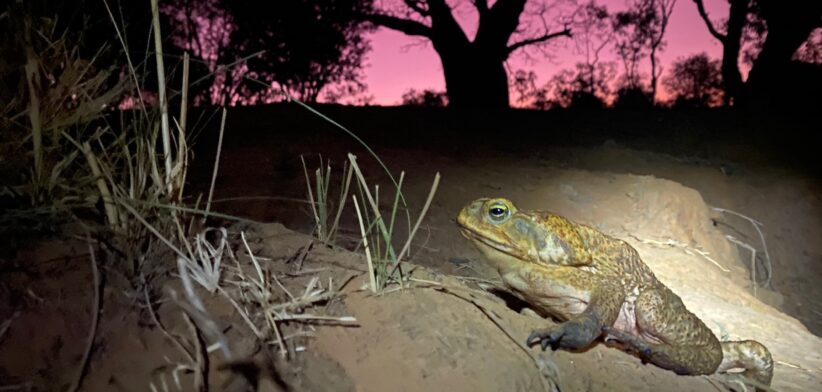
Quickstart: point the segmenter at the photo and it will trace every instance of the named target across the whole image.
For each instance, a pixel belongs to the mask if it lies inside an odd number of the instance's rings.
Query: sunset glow
[[[371,35],[372,50],[368,58],[365,80],[374,99],[373,104],[390,105],[399,104],[402,93],[412,88],[419,90],[425,89],[444,90],[445,84],[438,55],[427,41],[382,28]],[[712,58],[720,58],[722,49],[720,43],[710,35],[693,2],[688,0],[679,0],[676,5],[666,35],[667,46],[660,56],[664,76],[670,63],[678,58],[705,51]],[[521,53],[515,52],[507,63],[509,71],[521,69],[538,74],[537,85],[544,85],[556,72],[573,67],[582,58],[574,52],[572,42],[566,38],[560,38],[556,43],[553,59],[534,58],[529,62]],[[727,2],[722,0],[705,0],[705,7],[716,25],[721,26],[723,19],[727,17],[728,7]],[[609,12],[613,13],[625,9],[624,0],[603,0],[598,2],[607,6]],[[617,61],[613,51],[608,49],[603,61]],[[667,98],[666,90],[661,86],[659,98],[663,100]],[[642,62],[643,70],[647,74],[648,64],[646,59]],[[743,65],[743,76],[748,69]],[[516,98],[512,96],[512,104]]]

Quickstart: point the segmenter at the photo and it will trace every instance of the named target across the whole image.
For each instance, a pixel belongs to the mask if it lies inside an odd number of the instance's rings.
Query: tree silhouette
[[[664,39],[668,24],[677,0],[633,0],[629,5],[629,10],[615,14],[615,29],[619,31],[624,38],[616,44],[618,52],[623,59],[628,59],[632,67],[629,75],[628,86],[636,88],[639,84],[639,76],[636,69],[636,65],[646,49],[651,68],[650,92],[652,99],[656,100],[658,80],[662,70],[659,64],[658,54],[664,49],[665,43]]]
[[[601,79],[607,75],[613,74],[612,63],[605,67],[600,64],[600,54],[612,41],[614,37],[614,31],[611,25],[610,15],[605,7],[597,4],[592,0],[578,8],[574,18],[574,29],[576,33],[574,39],[576,44],[575,51],[584,57],[584,61],[576,65],[579,78],[584,79],[582,91],[592,96],[600,95],[601,97],[608,94],[607,81]]]
[[[704,107],[718,105],[721,101],[721,74],[719,61],[710,59],[705,52],[677,59],[673,64],[667,77],[663,79],[663,84],[672,94],[675,101],[675,106]]]
[[[803,88],[801,78],[795,78],[792,69],[792,59],[797,50],[807,39],[812,31],[816,28],[822,27],[822,1],[807,1],[799,0],[791,1],[787,5],[785,1],[765,0],[758,0],[761,16],[767,24],[767,35],[760,52],[753,64],[746,85],[746,99],[748,104],[769,106],[772,102],[784,104],[791,101],[788,96]]]
[[[247,59],[248,68],[263,82],[276,84],[298,98],[311,102],[316,101],[324,87],[334,84],[353,85],[354,91],[361,90],[361,67],[365,54],[371,48],[363,36],[366,27],[354,17],[370,7],[371,0],[313,0],[242,1],[221,0],[224,7],[231,13],[236,30],[231,39],[231,46],[225,49],[233,59],[240,59],[262,51],[260,55]],[[261,91],[265,86],[248,82],[245,86],[248,92]]]
[[[724,94],[723,101],[725,105],[729,105],[740,92],[743,83],[738,63],[743,38],[743,34],[751,7],[751,0],[728,0],[729,6],[729,14],[723,32],[714,25],[706,11],[702,0],[693,0],[697,7],[698,12],[705,23],[711,35],[719,41],[723,47],[721,70]]]
[[[404,92],[401,98],[403,105],[410,106],[418,106],[430,108],[435,107],[443,107],[447,106],[448,99],[445,92],[428,89],[421,90],[409,89]]]
[[[553,97],[554,105],[565,108],[586,109],[595,109],[604,108],[610,92],[608,85],[616,73],[616,67],[613,62],[597,63],[592,69],[588,64],[578,62],[573,70],[564,70],[555,75],[545,87],[549,92],[549,96]]]
[[[404,0],[397,8],[376,10],[364,15],[364,19],[378,25],[429,40],[441,59],[449,102],[452,107],[480,109],[500,109],[509,107],[508,78],[504,63],[512,53],[527,46],[542,45],[557,38],[571,36],[568,26],[555,31],[542,24],[538,29],[530,27],[527,21],[521,23],[520,18],[524,13],[540,14],[533,17],[545,16],[553,4],[532,4],[534,8],[526,12],[526,0],[496,0],[492,5],[486,0],[475,0],[471,2],[478,18],[475,36],[471,40],[453,15],[453,7],[444,0]],[[539,22],[545,22],[545,18],[540,18]]]
[[[649,93],[641,87],[632,87],[624,85],[616,91],[612,107],[616,109],[639,110],[648,110],[653,108],[654,104],[653,100]]]
[[[822,64],[822,28],[818,28],[813,31],[809,37],[795,53],[793,59],[797,61],[814,64]]]
[[[526,71],[518,68],[511,77],[511,83],[514,90],[517,94],[517,103],[527,107],[533,107],[533,102],[536,97],[537,91],[536,82],[537,76],[534,71]]]
[[[220,103],[254,103],[280,99],[282,90],[296,98],[309,102],[316,102],[324,92],[327,99],[334,100],[364,92],[361,65],[370,46],[363,34],[368,29],[355,17],[371,7],[371,0],[291,0],[238,2],[229,0],[174,0],[164,10],[173,20],[172,43],[192,52],[199,60],[205,73],[216,72],[217,80],[210,90],[210,99]]]
[[[646,50],[644,40],[639,40],[635,38],[634,15],[627,12],[619,12],[613,16],[613,28],[616,34],[615,43],[615,50],[623,65],[622,84],[624,89],[633,90],[642,90],[641,77],[639,69],[640,62],[646,54]]]

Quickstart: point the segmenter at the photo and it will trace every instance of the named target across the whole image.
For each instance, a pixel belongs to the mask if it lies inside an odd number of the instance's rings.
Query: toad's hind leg
[[[635,311],[637,324],[641,337],[610,329],[609,334],[621,341],[646,360],[660,367],[671,370],[679,374],[696,375],[714,373],[722,360],[722,350],[719,342],[703,322],[686,308],[679,297],[664,286],[658,286],[644,290],[637,299]]]
[[[750,340],[738,341],[722,342],[723,360],[717,371],[721,373],[731,369],[738,368],[744,369],[743,375],[766,385],[770,385],[773,375],[773,369],[774,365],[772,356],[765,346],[756,341]]]

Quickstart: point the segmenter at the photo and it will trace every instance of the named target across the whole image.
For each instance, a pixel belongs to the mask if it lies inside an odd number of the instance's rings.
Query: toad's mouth
[[[492,248],[498,251],[511,255],[515,255],[514,248],[504,244],[496,241],[473,230],[465,226],[461,226],[460,229],[461,234],[467,239],[475,243],[484,245],[488,247]]]

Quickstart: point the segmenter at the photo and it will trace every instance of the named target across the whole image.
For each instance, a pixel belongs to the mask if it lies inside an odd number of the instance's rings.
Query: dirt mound
[[[715,216],[698,192],[672,181],[644,176],[542,166],[515,159],[484,168],[445,165],[444,178],[463,178],[463,182],[445,183],[427,221],[431,226],[429,242],[414,248],[415,260],[437,268],[417,267],[407,287],[376,296],[363,289],[365,262],[359,254],[315,245],[298,268],[293,260],[313,239],[276,225],[246,228],[255,253],[268,259],[261,265],[267,274],[280,276],[285,289],[298,293],[312,277],[344,284],[341,296],[310,310],[321,314],[348,315],[357,318],[357,326],[314,324],[299,330],[287,323],[291,353],[290,361],[274,360],[268,363],[292,390],[396,391],[450,390],[460,391],[549,390],[556,384],[564,391],[712,390],[722,376],[686,377],[642,363],[639,359],[600,344],[582,352],[545,352],[521,346],[531,330],[553,323],[530,313],[511,309],[501,297],[479,290],[473,281],[498,279],[468,242],[460,237],[453,223],[454,214],[467,202],[481,196],[507,196],[523,209],[547,209],[630,242],[659,277],[723,340],[756,339],[769,347],[776,362],[773,388],[782,391],[818,390],[822,382],[822,341],[798,322],[754,297],[747,270],[736,249],[710,221]],[[17,385],[43,391],[64,388],[72,381],[86,340],[91,294],[84,244],[75,244],[66,248],[66,255],[24,253],[31,271],[4,281],[2,295],[12,291],[24,293],[24,297],[4,298],[0,320],[11,320],[0,347],[0,386]],[[146,390],[149,384],[177,391],[173,373],[182,356],[140,305],[140,297],[124,297],[125,285],[112,273],[105,296],[104,308],[84,390]],[[202,295],[209,310],[240,358],[251,358],[262,367],[260,352],[276,353],[274,341],[260,346],[232,306],[217,296]],[[158,315],[173,336],[191,336],[190,329],[172,303],[158,301]],[[219,355],[213,354],[208,378],[216,390],[231,384],[236,375],[222,370]],[[182,390],[192,390],[192,376],[176,368]],[[282,389],[267,375],[259,390],[274,391]],[[179,289],[176,278],[167,282],[168,287]],[[471,275],[473,279],[457,279],[451,275]],[[250,269],[247,258],[240,259]]]
[[[648,176],[616,175],[564,169],[541,187],[542,192],[522,201],[529,208],[550,205],[554,211],[566,214],[581,222],[594,223],[607,233],[626,240],[635,246],[660,279],[682,297],[687,307],[703,319],[721,340],[755,339],[764,343],[773,353],[776,363],[774,386],[777,390],[794,391],[812,390],[820,385],[819,373],[822,368],[822,341],[794,319],[761,302],[734,281],[747,281],[736,250],[711,223],[712,212],[697,192],[674,182]],[[537,368],[491,320],[469,302],[428,289],[409,289],[377,298],[361,294],[351,294],[345,302],[362,323],[359,329],[323,329],[318,336],[317,348],[341,364],[362,390],[383,390],[387,388],[406,390],[452,389],[457,390],[532,390],[536,385]],[[654,367],[642,365],[639,360],[616,350],[598,345],[584,353],[557,352],[548,358],[556,363],[564,390],[704,390],[713,388],[704,377],[681,377]],[[504,321],[512,337],[522,340],[533,329],[551,322],[513,312],[498,301],[486,299],[487,306]],[[478,253],[467,248],[463,253],[481,263]]]

